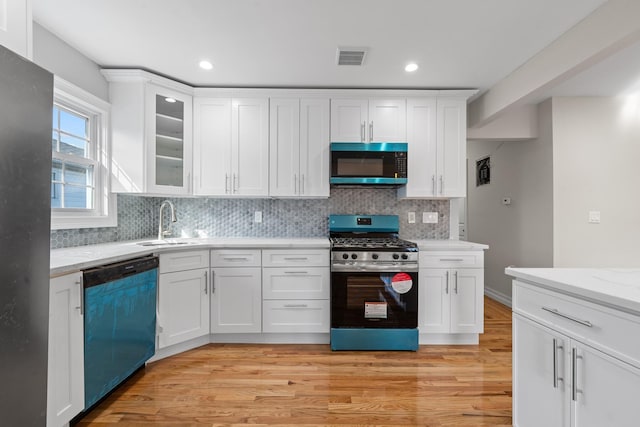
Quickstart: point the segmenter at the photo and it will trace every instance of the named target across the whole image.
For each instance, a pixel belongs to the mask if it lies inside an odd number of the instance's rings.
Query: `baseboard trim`
[[[484,292],[486,296],[503,304],[509,307],[512,307],[512,299],[511,297],[500,292],[494,290],[485,286],[485,288]]]

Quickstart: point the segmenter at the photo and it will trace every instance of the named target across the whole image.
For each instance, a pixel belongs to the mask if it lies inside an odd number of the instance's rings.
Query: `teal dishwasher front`
[[[144,364],[155,353],[157,283],[158,273],[158,258],[151,256],[108,265],[84,271],[84,307],[85,409],[89,409]]]

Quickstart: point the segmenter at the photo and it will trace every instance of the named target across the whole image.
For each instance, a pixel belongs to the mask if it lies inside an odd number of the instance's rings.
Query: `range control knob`
[[[349,257],[347,253],[343,253],[342,256],[343,259],[348,259],[348,257]]]
[[[399,259],[399,255],[397,254],[393,254],[393,256],[392,256],[394,260],[395,260]]]
[[[357,254],[353,253],[351,254],[351,258],[355,260],[356,258],[357,260]]]
[[[379,258],[378,254],[372,254],[372,259],[377,260]]]
[[[407,260],[408,259],[408,255],[406,254],[402,254],[401,257],[403,260]]]

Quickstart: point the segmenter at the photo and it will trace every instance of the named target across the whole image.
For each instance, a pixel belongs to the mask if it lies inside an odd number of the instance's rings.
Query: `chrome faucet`
[[[171,233],[171,223],[165,231],[163,228],[163,211],[165,206],[169,204],[171,216],[171,222],[176,222],[177,220],[175,211],[175,207],[171,201],[166,200],[161,203],[159,213],[159,223],[158,240],[162,240]]]

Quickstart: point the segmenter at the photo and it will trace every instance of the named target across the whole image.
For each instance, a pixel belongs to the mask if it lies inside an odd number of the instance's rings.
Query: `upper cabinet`
[[[364,98],[354,99],[338,99],[331,99],[331,142],[406,142],[406,99],[368,99]]]
[[[1,45],[28,59],[32,59],[32,23],[31,0],[4,0],[0,2],[0,45]]]
[[[269,195],[276,197],[329,197],[329,99],[283,98],[270,98],[270,166]]]
[[[466,97],[434,97],[432,98],[411,98],[407,100],[407,131],[408,155],[408,184],[398,189],[398,195],[402,198],[445,198],[466,197]]]
[[[265,197],[269,195],[269,105],[268,98],[220,98],[196,97],[194,103],[194,130],[195,134],[194,161],[194,194],[201,195],[234,197],[239,196]]]
[[[192,137],[192,103],[191,88],[153,75],[139,70],[102,70],[110,85],[112,140],[112,191],[120,192],[166,195],[182,195],[191,193]]]

